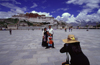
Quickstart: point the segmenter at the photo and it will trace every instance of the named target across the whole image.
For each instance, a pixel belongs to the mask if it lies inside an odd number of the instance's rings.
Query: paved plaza
[[[74,34],[78,39],[81,43],[82,50],[83,52],[88,58],[90,62],[90,65],[100,65],[100,29],[92,29],[88,31],[85,30],[87,29],[73,29],[73,31],[71,32],[68,31],[68,29],[66,33],[64,30],[54,30],[54,37],[55,49],[46,49],[43,47],[41,47],[42,35],[42,30],[14,30],[12,31],[12,35],[9,34],[9,31],[0,31],[0,65],[62,65],[60,64],[66,60],[66,54],[64,53],[60,53],[59,51],[63,45],[62,39],[68,38],[66,37],[70,34]]]

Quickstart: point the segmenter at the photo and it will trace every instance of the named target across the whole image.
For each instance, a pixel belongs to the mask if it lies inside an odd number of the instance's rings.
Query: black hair
[[[47,29],[45,26],[44,30]]]

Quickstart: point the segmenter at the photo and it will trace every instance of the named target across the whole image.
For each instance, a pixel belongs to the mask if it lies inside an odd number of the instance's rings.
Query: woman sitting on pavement
[[[68,38],[67,39],[65,39],[63,41],[65,44],[64,44],[64,47],[63,47],[60,50],[61,53],[63,53],[66,52],[66,54],[69,53],[69,55],[71,56],[71,61],[70,61],[70,65],[90,65],[88,58],[84,54],[82,51],[80,46],[80,42],[76,40],[74,35],[68,35]],[[62,63],[62,65],[66,65],[69,64],[69,62],[68,59],[66,59],[66,62]],[[67,57],[68,58],[68,57]]]

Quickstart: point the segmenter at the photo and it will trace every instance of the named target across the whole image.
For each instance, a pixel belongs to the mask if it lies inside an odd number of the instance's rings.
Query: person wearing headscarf
[[[47,28],[44,28],[42,41],[42,47],[44,47],[48,48],[48,42],[47,44],[48,38],[49,32],[48,34]]]

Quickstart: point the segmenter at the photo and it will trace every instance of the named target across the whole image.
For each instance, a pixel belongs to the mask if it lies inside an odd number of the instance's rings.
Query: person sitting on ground
[[[68,35],[68,38],[67,39],[63,39],[63,42],[65,43],[64,46],[60,50],[61,53],[63,53],[66,52],[67,56],[68,56],[68,52],[71,57],[70,65],[90,65],[88,58],[84,54],[82,51],[80,46],[80,42],[76,40],[74,35]],[[65,63],[62,63],[62,65],[66,65],[66,64],[69,64],[69,62],[67,58]],[[68,58],[68,57],[67,57]]]

